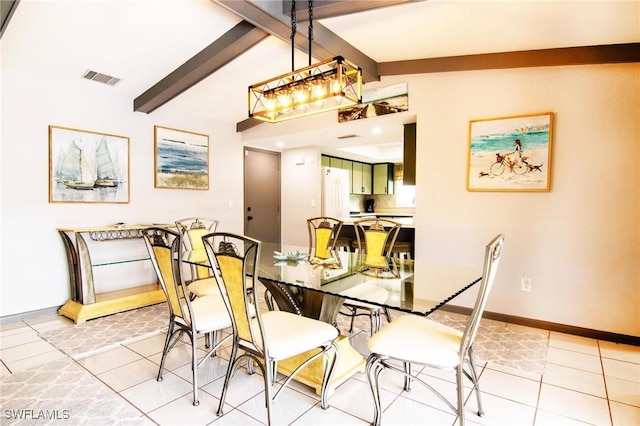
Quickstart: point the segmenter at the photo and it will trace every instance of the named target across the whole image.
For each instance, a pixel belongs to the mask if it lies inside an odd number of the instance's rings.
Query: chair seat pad
[[[231,320],[224,302],[220,295],[210,295],[196,298],[191,303],[195,320],[196,328],[198,332],[204,332],[224,329],[225,328],[231,327]]]
[[[368,349],[373,353],[415,363],[429,365],[442,368],[455,368],[459,362],[459,354],[462,332],[455,329],[438,323],[421,316],[409,314],[400,316],[385,326],[368,341]]]
[[[214,277],[198,279],[191,282],[187,287],[189,291],[198,297],[209,295],[219,295],[220,293],[218,285]]]
[[[265,331],[267,344],[269,348],[269,354],[273,359],[278,360],[284,359],[307,351],[318,347],[337,338],[339,334],[338,330],[333,326],[325,322],[283,311],[268,311],[261,314],[262,323]]]

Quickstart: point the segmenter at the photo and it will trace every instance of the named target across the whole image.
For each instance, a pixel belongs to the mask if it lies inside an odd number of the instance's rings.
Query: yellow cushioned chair
[[[358,253],[359,270],[363,273],[374,275],[378,278],[395,278],[399,277],[396,265],[391,256],[395,242],[401,227],[400,223],[388,219],[372,218],[366,218],[354,222],[356,234],[356,249]],[[378,331],[381,325],[381,313],[385,314],[387,321],[391,323],[391,315],[387,308],[354,300],[347,300],[343,306],[347,308],[348,312],[340,311],[340,314],[351,317],[349,332],[353,332],[354,319],[358,316],[369,316],[370,322],[370,335]]]
[[[309,255],[311,258],[328,259],[332,257],[332,252],[335,248],[336,241],[337,241],[344,221],[330,217],[316,217],[307,219],[309,238]]]
[[[175,223],[179,233],[182,234],[185,250],[196,251],[202,251],[204,258],[204,247],[202,243],[202,236],[216,231],[219,225],[219,220],[215,219],[199,217],[191,217],[177,220]],[[191,279],[188,283],[188,287],[189,291],[194,297],[207,295],[218,294],[219,290],[217,284],[212,276],[210,268],[199,266],[191,265]]]
[[[231,333],[216,343],[218,331],[231,328],[231,319],[220,294],[201,296],[193,300],[189,297],[184,297],[188,292],[181,268],[181,257],[183,250],[182,236],[178,233],[164,228],[151,227],[143,231],[143,238],[159,281],[165,294],[169,310],[169,323],[160,365],[156,381],[162,381],[162,375],[166,358],[171,349],[178,343],[185,334],[189,337],[191,346],[193,383],[193,405],[199,405],[198,394],[197,369],[209,356],[213,356],[218,348],[231,337]],[[213,347],[206,356],[197,361],[197,334],[212,335],[211,339]]]
[[[232,319],[233,335],[233,344],[230,359],[230,366],[225,377],[217,414],[222,415],[226,397],[231,379],[242,362],[246,360],[249,372],[253,373],[253,363],[257,364],[263,374],[265,390],[265,400],[267,412],[267,423],[271,425],[271,404],[297,373],[315,359],[324,358],[324,372],[321,390],[321,405],[323,409],[328,408],[327,389],[333,373],[338,351],[335,341],[339,334],[338,330],[330,324],[284,311],[261,309],[257,300],[258,271],[261,243],[249,237],[227,233],[213,233],[203,237],[205,248],[223,296],[226,307]],[[300,356],[301,362],[272,396],[272,387],[276,387],[275,380],[279,361]]]

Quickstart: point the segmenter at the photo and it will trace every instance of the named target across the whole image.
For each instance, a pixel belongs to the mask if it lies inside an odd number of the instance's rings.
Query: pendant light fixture
[[[313,38],[313,2],[308,0],[309,16],[308,39],[309,63],[307,67],[295,70],[294,62],[295,44],[294,39],[297,27],[296,16],[296,0],[291,1],[291,51],[292,71],[253,85],[249,87],[249,117],[269,122],[274,123],[354,105],[362,102],[362,69],[340,56],[311,65],[312,55],[311,50]]]

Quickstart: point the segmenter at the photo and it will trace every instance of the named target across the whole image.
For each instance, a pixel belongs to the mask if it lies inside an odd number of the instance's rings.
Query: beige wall
[[[418,115],[417,158],[416,255],[422,258],[445,260],[456,257],[474,261],[481,253],[481,246],[500,231],[506,233],[505,252],[487,310],[581,327],[639,336],[640,329],[640,64],[626,64],[450,73],[399,77],[382,82],[409,81],[410,109]],[[465,178],[468,149],[468,121],[478,119],[546,111],[555,113],[551,191],[546,193],[507,193],[467,192]],[[520,280],[525,273],[532,278],[533,291],[528,293],[520,291]]]
[[[494,312],[598,330],[640,336],[640,64],[624,64],[467,72],[404,76],[382,79],[380,86],[407,81],[409,85],[410,111],[417,114],[417,159],[416,258],[445,262],[480,263],[485,243],[498,233],[506,233],[505,250],[495,286],[486,309]],[[549,111],[555,113],[551,191],[542,193],[466,192],[466,170],[468,154],[468,125],[470,120]],[[301,155],[297,150],[283,152],[283,204],[294,203],[295,209],[283,208],[283,222],[302,225],[304,218],[317,211],[308,206],[316,177],[306,170],[320,165],[289,166],[290,159]],[[283,242],[306,244],[287,229],[283,228]],[[532,278],[532,292],[520,291],[521,278],[525,274]],[[471,306],[471,295],[466,295],[458,303]]]

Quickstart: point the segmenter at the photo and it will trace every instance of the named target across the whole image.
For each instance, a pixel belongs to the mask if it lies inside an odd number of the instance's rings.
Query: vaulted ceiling
[[[25,55],[20,61],[31,70],[46,70],[48,77],[58,84],[80,84],[79,76],[89,69],[121,78],[121,82],[111,88],[130,98],[135,111],[146,114],[161,107],[236,123],[239,130],[250,129],[256,144],[269,144],[278,133],[296,134],[296,124],[278,125],[260,124],[258,132],[247,118],[247,86],[291,70],[290,2],[258,0],[251,1],[233,0],[132,0],[125,2],[20,2],[3,37],[3,42],[15,30],[23,39]],[[603,1],[447,0],[412,1],[408,0],[361,0],[355,1],[315,0],[313,12],[313,61],[322,60],[341,54],[364,68],[366,88],[377,85],[380,76],[427,72],[441,72],[472,69],[617,62],[636,62],[640,60],[640,6],[638,1]],[[296,68],[307,65],[307,0],[297,0],[298,19],[295,55]],[[324,140],[349,130],[336,130],[333,119],[319,118]],[[393,119],[380,120],[383,125],[398,126],[398,122],[412,119],[404,113]],[[305,141],[311,143],[313,138],[306,134]]]

